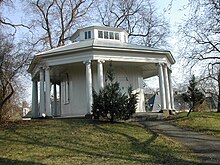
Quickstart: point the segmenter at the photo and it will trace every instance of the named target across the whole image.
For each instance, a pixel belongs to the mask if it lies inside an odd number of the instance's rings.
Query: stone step
[[[153,121],[164,120],[166,118],[163,113],[151,113],[145,112],[147,113],[137,113],[132,116],[130,120],[131,121]]]

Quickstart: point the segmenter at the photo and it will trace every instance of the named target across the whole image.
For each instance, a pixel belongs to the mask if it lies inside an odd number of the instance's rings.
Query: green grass
[[[190,117],[186,117],[187,113],[182,113],[178,114],[177,119],[176,121],[175,119],[175,124],[176,124],[181,127],[191,129],[195,131],[201,132],[219,137],[220,137],[220,113],[212,112],[191,112],[189,116]]]
[[[99,123],[87,120],[77,119],[52,119],[50,120],[43,120],[27,121],[23,123],[5,126],[0,128],[0,164],[53,164],[57,165],[64,164],[196,164],[198,161],[191,152],[176,142],[161,135],[157,135],[149,132],[143,127],[129,123],[116,123],[112,124],[108,123]]]

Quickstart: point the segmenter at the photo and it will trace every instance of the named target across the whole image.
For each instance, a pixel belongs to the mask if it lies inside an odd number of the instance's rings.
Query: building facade
[[[93,101],[92,94],[93,89],[97,91],[105,86],[105,77],[110,64],[111,63],[115,73],[116,81],[120,82],[121,91],[125,93],[130,85],[134,88],[134,92],[138,92],[138,99],[137,112],[145,112],[145,105],[143,85],[144,79],[157,75],[159,76],[159,80],[161,97],[161,110],[174,110],[174,105],[171,78],[171,65],[175,63],[175,61],[172,55],[169,51],[150,48],[148,47],[131,44],[128,43],[128,33],[122,29],[109,27],[94,26],[79,29],[72,35],[71,39],[72,43],[67,45],[49,50],[35,55],[28,70],[32,77],[32,114],[34,118],[44,115],[51,116],[60,116],[64,117],[71,116],[84,116],[91,113]]]

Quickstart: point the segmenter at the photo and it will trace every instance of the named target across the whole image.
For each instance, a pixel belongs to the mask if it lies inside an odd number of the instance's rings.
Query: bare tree
[[[169,33],[169,25],[163,16],[158,14],[156,9],[151,1],[151,0],[144,1],[142,0],[113,0],[111,1],[105,0],[101,2],[103,3],[97,5],[97,8],[99,15],[98,17],[101,18],[102,24],[106,26],[119,27],[125,29],[129,34],[130,39],[134,42],[137,42],[150,47],[158,47],[163,46],[168,44],[166,40]]]
[[[30,25],[33,33],[37,39],[36,43],[43,45],[47,48],[52,48],[64,45],[66,41],[77,25],[78,21],[84,16],[85,16],[88,11],[93,3],[94,0],[54,0],[50,1],[44,0],[34,0],[32,1],[26,1],[28,8],[27,7],[28,14],[33,13],[30,20],[31,20]]]
[[[18,23],[18,24],[11,22],[10,19],[6,18],[8,17],[2,14],[4,13],[0,12],[0,27],[3,28],[4,26],[8,27],[13,28],[14,32],[13,31],[13,35],[17,32],[17,28],[20,27],[21,27],[25,28],[30,29],[28,26],[22,23]],[[14,9],[13,1],[11,0],[0,0],[0,9],[3,9],[5,6],[9,8],[13,8]]]
[[[195,1],[189,0],[189,6],[191,12],[189,18],[185,20],[182,26],[180,26],[180,33],[182,34],[183,40],[185,44],[184,50],[184,56],[188,61],[187,65],[191,66],[191,68],[195,66],[202,65],[204,66],[203,69],[208,71],[207,75],[204,77],[211,78],[217,82],[218,90],[218,112],[220,112],[220,27],[220,0],[197,0]]]
[[[30,52],[26,50],[21,49],[20,45],[18,45],[19,49],[18,50],[14,44],[13,45],[13,40],[10,40],[7,35],[7,38],[1,31],[0,40],[0,122],[4,117],[5,111],[4,107],[7,103],[12,97],[15,92],[16,80],[19,75],[20,75],[22,70],[27,63],[29,59]]]

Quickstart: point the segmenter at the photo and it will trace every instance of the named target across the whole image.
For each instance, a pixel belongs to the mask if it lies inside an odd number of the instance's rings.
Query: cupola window
[[[104,39],[102,38],[107,39],[116,40],[120,40],[119,37],[119,33],[118,32],[100,31],[99,29],[98,34],[98,38]]]
[[[91,31],[87,31],[83,34],[85,34],[85,39],[91,39]]]
[[[115,33],[115,40],[119,40],[119,33]]]
[[[98,38],[103,38],[103,31],[98,31]]]
[[[110,39],[114,39],[114,33],[113,32],[109,32],[109,37]]]
[[[104,39],[108,39],[108,32],[106,31],[104,31]]]

